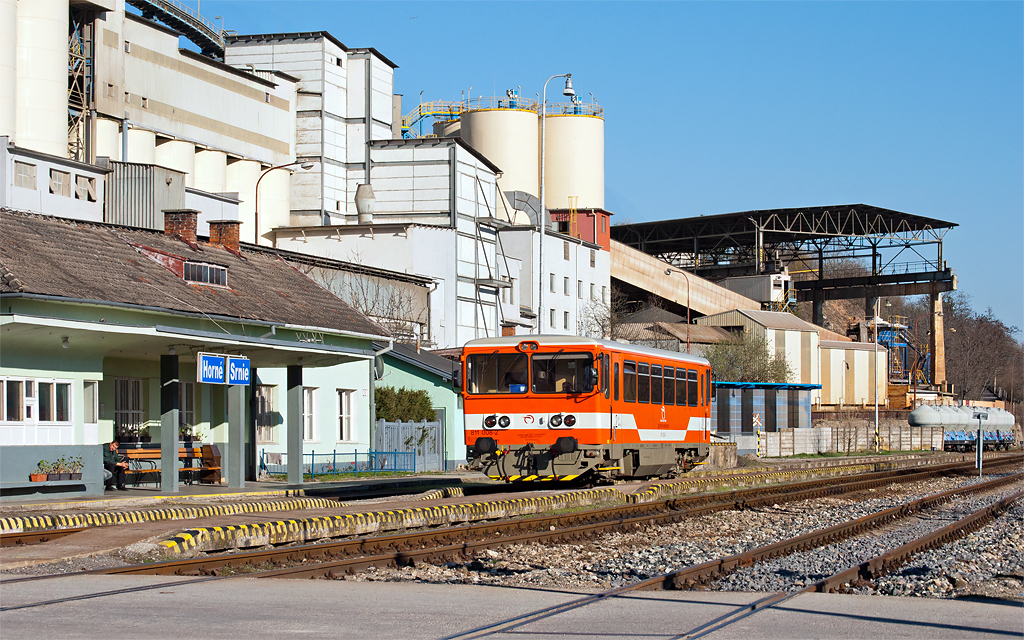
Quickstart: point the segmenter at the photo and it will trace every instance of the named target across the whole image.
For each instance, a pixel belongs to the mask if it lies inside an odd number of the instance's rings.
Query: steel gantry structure
[[[854,204],[750,211],[612,226],[613,239],[713,281],[728,277],[776,272],[785,267],[804,267],[798,270],[816,275],[794,281],[798,301],[814,302],[814,322],[822,325],[824,300],[864,298],[869,309],[879,296],[935,295],[956,289],[955,276],[942,257],[943,236],[957,224],[864,204]],[[869,276],[862,269],[844,270],[838,259],[870,259]]]

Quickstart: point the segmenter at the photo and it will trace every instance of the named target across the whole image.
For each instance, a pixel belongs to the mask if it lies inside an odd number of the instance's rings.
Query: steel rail
[[[37,544],[45,542],[89,529],[89,527],[77,528],[46,530],[43,531],[0,534],[0,547],[4,547],[19,546]]]
[[[659,589],[694,589],[712,583],[732,571],[761,561],[828,544],[854,536],[864,531],[913,515],[919,511],[961,496],[987,491],[1024,479],[1024,472],[928,496],[915,501],[830,527],[753,549],[746,552],[696,565],[636,582],[566,603],[557,605],[446,637],[442,640],[450,640],[483,637],[511,629],[633,591]],[[762,609],[778,604],[800,593],[815,589],[820,582],[803,590],[768,596],[679,636],[683,638],[699,637]],[[859,570],[859,566],[846,571]]]
[[[704,495],[685,496],[646,503],[605,507],[569,514],[521,518],[424,531],[358,538],[322,544],[308,544],[286,548],[235,553],[95,570],[89,573],[112,574],[214,575],[222,568],[271,563],[291,563],[328,558],[340,558],[317,566],[332,569],[348,565],[352,572],[372,566],[391,565],[429,559],[435,549],[443,557],[451,558],[457,547],[468,551],[478,549],[480,545],[503,546],[537,539],[544,542],[579,540],[612,530],[623,530],[633,526],[671,523],[695,516],[726,510],[737,510],[872,489],[896,482],[910,482],[963,468],[971,463],[955,463],[911,470],[894,477],[890,471],[839,478],[830,478]],[[356,556],[373,560],[357,561]]]

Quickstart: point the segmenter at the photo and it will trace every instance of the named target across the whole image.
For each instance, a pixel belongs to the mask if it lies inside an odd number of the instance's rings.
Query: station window
[[[650,403],[650,366],[646,363],[638,363],[637,368],[637,401],[641,403]]]
[[[192,430],[195,425],[195,382],[181,382],[179,385],[179,432],[184,433],[193,434]]]
[[[663,404],[667,405],[671,405],[675,404],[675,368],[666,366],[664,369],[664,385]]]
[[[348,442],[353,441],[352,430],[353,419],[354,397],[355,391],[346,389],[337,389],[338,411],[338,440],[341,442]]]
[[[274,387],[270,385],[255,385],[254,391],[256,434],[258,443],[275,443],[274,432],[275,414],[273,396]]]
[[[316,440],[316,407],[317,393],[318,389],[313,387],[303,387],[302,392],[302,418],[303,440],[309,442]]]
[[[143,380],[139,378],[128,378],[115,378],[114,417],[114,433],[118,436],[137,436],[145,423],[145,416],[143,394]]]
[[[636,363],[632,361],[625,361],[623,364],[623,396],[625,402],[636,402],[637,394],[637,382]]]
[[[83,403],[84,415],[84,423],[89,424],[94,424],[99,422],[98,400],[99,396],[98,390],[99,386],[98,381],[84,381]]]

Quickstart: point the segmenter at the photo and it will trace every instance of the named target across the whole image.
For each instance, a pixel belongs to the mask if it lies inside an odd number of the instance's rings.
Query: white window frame
[[[275,385],[258,384],[254,393],[256,400],[255,415],[257,444],[276,444],[276,438],[274,406]]]
[[[69,197],[71,196],[71,173],[66,171],[62,171],[58,169],[51,168],[49,172],[50,177],[49,186],[49,191],[51,194]]]
[[[15,161],[15,175],[14,186],[24,188],[35,190],[37,185],[36,180],[36,165],[19,161]]]
[[[11,425],[21,425],[26,422],[25,407],[25,379],[21,378],[4,377],[0,379],[0,423]],[[8,408],[8,383],[20,383],[19,392],[19,399],[15,404],[19,413],[17,418],[13,419],[9,419]]]
[[[98,424],[100,419],[99,412],[99,381],[91,380],[85,380],[83,383],[83,422],[86,424]],[[91,403],[89,390],[91,386],[92,390]],[[93,419],[90,421],[90,412]]]
[[[75,195],[76,199],[92,202],[96,202],[96,183],[95,178],[89,176],[79,175],[75,175]]]
[[[42,425],[67,426],[73,424],[72,401],[72,381],[65,379],[43,378],[36,378],[35,380],[37,409],[37,422]],[[43,384],[46,388],[50,410],[55,417],[57,413],[57,385],[67,386],[67,395],[66,420],[51,419],[42,421],[41,417],[43,406]]]
[[[302,418],[303,442],[317,442],[317,429],[316,416],[318,389],[317,387],[302,387]]]
[[[337,442],[342,443],[350,443],[355,442],[354,433],[356,391],[351,389],[336,389],[338,423]]]

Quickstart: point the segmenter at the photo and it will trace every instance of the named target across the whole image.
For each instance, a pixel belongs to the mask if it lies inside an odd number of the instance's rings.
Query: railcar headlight
[[[555,427],[559,427],[562,423],[562,415],[557,414],[550,417],[549,422],[550,426]]]
[[[491,415],[484,418],[484,423],[485,427],[489,428],[493,428],[497,423],[497,418],[495,415]]]
[[[501,416],[498,420],[498,424],[502,429],[510,427],[510,418],[507,416]]]
[[[575,425],[577,420],[575,416],[570,414],[565,416],[564,420],[565,426],[571,427]]]

